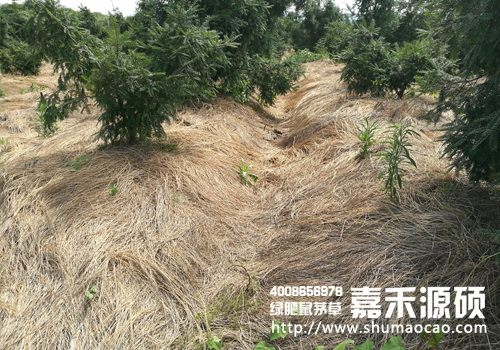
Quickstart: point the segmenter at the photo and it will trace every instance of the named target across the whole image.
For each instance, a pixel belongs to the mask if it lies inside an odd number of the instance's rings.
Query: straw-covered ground
[[[446,173],[447,161],[440,158],[443,146],[435,140],[440,133],[416,117],[429,106],[430,99],[394,100],[347,95],[344,84],[339,83],[340,67],[328,60],[305,64],[307,72],[297,91],[279,99],[276,106],[264,109],[223,99],[180,109],[178,120],[165,128],[169,139],[148,144],[103,148],[93,141],[98,114],[96,108],[90,115],[77,113],[59,124],[60,129],[51,138],[38,136],[35,123],[37,92],[18,93],[19,88],[29,88],[30,82],[53,90],[57,78],[47,65],[37,77],[2,76],[2,84],[8,96],[0,99],[0,138],[7,139],[0,162],[0,349],[201,349],[214,334],[222,339],[222,349],[252,349],[261,339],[269,342],[270,322],[371,324],[371,320],[352,319],[350,287],[426,287],[486,286],[485,319],[445,320],[378,318],[377,324],[486,323],[488,334],[449,334],[441,343],[445,349],[500,349],[500,268],[493,257],[474,268],[485,257],[496,253],[498,248],[489,237],[475,233],[479,229],[500,229],[499,205],[486,187],[473,187],[462,174]],[[408,168],[398,206],[381,192],[380,157],[358,158],[357,128],[365,117],[381,121],[380,135],[390,122],[409,118],[421,137],[411,136],[411,152],[419,168]],[[320,332],[272,341],[276,349],[312,349],[320,344],[330,349],[345,339],[355,339],[358,344],[368,339],[380,345],[390,334],[324,334]],[[287,301],[334,301],[342,304],[341,316],[270,316],[270,302]],[[272,286],[324,286],[341,286],[346,293],[341,297],[271,297]],[[255,186],[245,186],[234,169],[241,160],[254,166],[249,170],[260,177]],[[404,334],[408,349],[417,349],[418,335]],[[78,171],[72,166],[81,155],[88,159]],[[116,196],[110,195],[109,184],[119,184]],[[92,299],[85,295],[93,286],[96,293]]]

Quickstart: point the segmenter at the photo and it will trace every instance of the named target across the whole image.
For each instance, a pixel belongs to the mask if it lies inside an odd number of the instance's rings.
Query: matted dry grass
[[[269,296],[272,285],[341,285],[347,292],[351,287],[460,286],[481,257],[496,252],[489,239],[472,233],[479,227],[500,228],[499,206],[484,188],[472,188],[462,176],[446,173],[447,160],[441,159],[442,145],[434,141],[438,133],[416,117],[426,106],[426,100],[400,101],[348,96],[343,85],[338,82],[340,66],[325,60],[306,64],[307,75],[298,91],[280,98],[276,107],[267,110],[279,118],[267,118],[248,107],[222,99],[193,108],[181,109],[178,121],[166,127],[169,143],[176,144],[180,152],[163,152],[159,144],[99,149],[92,136],[97,130],[97,109],[90,115],[75,115],[60,124],[60,129],[52,138],[38,138],[33,125],[37,95],[18,95],[17,77],[3,76],[8,98],[0,101],[0,137],[9,139],[12,148],[0,158],[0,274],[0,349],[196,349],[206,342],[208,333],[223,338],[223,349],[252,349],[259,340],[268,340],[270,322],[269,302],[283,300]],[[411,137],[417,169],[409,169],[399,205],[391,204],[381,190],[379,158],[358,159],[356,128],[365,116],[387,122],[410,118],[421,137]],[[448,349],[495,349],[499,347],[500,282],[498,265],[491,258],[474,272],[466,285],[486,286],[488,335],[450,335],[442,344]],[[277,349],[313,349],[317,344],[332,347],[345,339],[381,341],[388,335],[319,334],[274,341]],[[350,295],[342,296],[343,315],[336,318],[320,316],[280,318],[288,322],[359,323],[350,317]],[[233,169],[242,158],[260,178],[255,188],[243,185]],[[93,159],[79,170],[72,173],[64,164],[86,153]],[[55,79],[48,70],[28,80],[41,85]],[[100,297],[89,301],[84,292],[95,285]],[[378,320],[382,323],[430,323],[425,320]],[[119,183],[117,196],[109,196],[109,183]],[[416,336],[404,336],[410,350],[417,344]]]

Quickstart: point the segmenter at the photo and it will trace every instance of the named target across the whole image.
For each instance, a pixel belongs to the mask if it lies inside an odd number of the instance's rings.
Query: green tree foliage
[[[382,96],[393,94],[401,99],[416,81],[416,77],[420,72],[432,68],[432,58],[442,56],[442,50],[439,44],[428,39],[404,43],[400,46],[396,44],[392,45],[388,43],[379,35],[380,29],[374,27],[373,23],[367,27],[362,22],[355,25],[352,31],[351,42],[347,49],[343,51],[339,57],[346,64],[342,71],[341,79],[348,83],[348,91],[360,94],[370,93],[374,96]]]
[[[30,47],[27,42],[28,36],[25,29],[28,22],[33,13],[31,0],[23,4],[5,4],[0,7],[0,70],[6,73],[29,75],[37,75],[42,64],[42,57],[39,52]]]
[[[108,36],[108,32],[106,29],[110,28],[109,20],[107,17],[97,13],[93,13],[86,7],[80,6],[79,10],[77,15],[80,23],[80,27],[89,30],[91,35],[96,37],[100,39],[104,39]]]
[[[112,15],[113,28],[108,39],[103,42],[90,34],[90,30],[83,29],[78,14],[60,7],[54,0],[39,2],[39,10],[32,23],[32,28],[39,36],[34,36],[34,42],[49,58],[56,70],[60,70],[58,89],[48,97],[42,96],[42,103],[47,105],[44,115],[44,127],[51,131],[56,121],[64,118],[78,107],[88,107],[91,96],[104,111],[100,118],[101,128],[97,136],[106,142],[119,140],[132,142],[138,137],[142,139],[155,135],[165,135],[161,123],[175,116],[175,107],[189,96],[210,96],[213,91],[213,82],[210,78],[210,72],[214,72],[219,62],[223,61],[224,55],[221,50],[226,44],[218,39],[218,34],[202,26],[198,27],[193,24],[195,9],[172,8],[168,13],[164,26],[151,29],[152,44],[145,49],[151,56],[131,50],[135,44],[128,41],[129,32],[121,33],[120,16]]]
[[[397,24],[397,17],[395,9],[395,4],[396,0],[356,0],[354,4],[358,11],[357,16],[359,20],[364,21],[369,24],[374,24],[375,27],[380,28],[380,35],[385,38],[389,37],[395,31]]]
[[[168,9],[166,21],[162,27],[157,26],[151,30],[152,42],[146,49],[149,55],[131,50],[124,53],[120,45],[125,44],[128,33],[120,34],[117,23],[103,50],[99,51],[96,66],[93,70],[87,86],[92,93],[97,103],[105,112],[100,116],[101,128],[97,136],[107,142],[121,140],[132,142],[138,137],[144,139],[153,136],[165,136],[161,123],[175,117],[176,106],[189,96],[208,97],[214,95],[214,82],[211,77],[224,58],[223,48],[227,43],[220,41],[216,32],[208,30],[207,26],[196,26],[196,9],[192,7],[186,10],[180,6]]]
[[[87,109],[90,103],[90,98],[85,89],[87,82],[86,78],[91,76],[92,70],[96,68],[96,53],[101,44],[100,40],[91,35],[89,31],[79,26],[80,22],[77,13],[61,7],[56,0],[36,1],[36,13],[30,20],[29,26],[30,40],[30,45],[41,51],[49,62],[54,65],[54,71],[59,73],[57,89],[49,96],[42,95],[40,103],[46,106],[43,116],[43,127],[45,131],[52,132],[56,130],[55,123],[67,117],[69,113],[80,107]]]
[[[427,27],[425,19],[425,12],[421,0],[356,0],[355,5],[357,9],[356,16],[359,22],[363,21],[368,24],[374,24],[375,28],[380,28],[380,35],[388,42],[401,44],[405,42],[411,42],[417,40],[419,30]]]
[[[216,82],[214,78],[218,70],[226,66],[228,62],[224,49],[235,46],[230,39],[221,40],[217,32],[209,29],[207,22],[200,24],[198,19],[197,8],[193,6],[187,7],[177,6],[164,9],[167,16],[162,26],[156,25],[149,30],[149,40],[143,51],[151,58],[150,69],[155,72],[160,72],[172,77],[176,81],[175,85],[183,90],[181,96],[191,96],[199,98],[208,98],[216,96]]]
[[[452,57],[462,57],[456,64],[443,59],[434,61],[435,69],[427,72],[421,82],[424,91],[431,92],[440,91],[439,100],[435,109],[429,114],[436,122],[444,111],[452,110],[456,118],[444,128],[446,132],[442,138],[446,145],[445,152],[455,168],[468,171],[472,180],[481,180],[494,181],[500,178],[500,107],[500,24],[500,6],[497,0],[480,0],[471,2],[466,0],[451,0],[433,1],[429,0],[428,4],[434,19],[432,29],[429,34],[451,45]]]
[[[320,41],[328,53],[332,54],[333,57],[338,57],[342,52],[348,48],[351,42],[352,38],[352,31],[354,27],[347,16],[343,16],[340,21],[333,21],[328,24],[325,35]]]
[[[298,63],[292,60],[282,61],[281,57],[285,46],[279,35],[279,25],[275,24],[278,17],[291,1],[239,0],[202,0],[195,3],[199,6],[197,13],[198,21],[219,34],[220,38],[226,42],[228,37],[236,45],[226,45],[223,51],[228,60],[217,67],[213,80],[219,82],[218,90],[229,94],[242,102],[248,101],[253,93],[258,92],[260,100],[271,105],[277,95],[289,92],[302,72]],[[151,32],[146,29],[156,23],[162,27],[167,21],[168,9],[176,3],[180,6],[193,6],[193,2],[181,0],[172,3],[159,0],[142,0],[138,5],[139,10],[132,20],[134,28],[132,37],[142,41],[148,46],[153,39]]]
[[[385,88],[381,80],[384,76],[384,69],[387,65],[389,60],[389,45],[380,38],[378,28],[374,28],[374,23],[369,26],[356,24],[352,32],[351,43],[347,49],[343,51],[340,57],[341,61],[347,63],[342,70],[341,80],[348,82],[348,91],[360,94],[370,93],[375,96],[385,95]]]
[[[286,18],[286,29],[290,37],[289,41],[295,50],[300,50],[305,49],[314,50],[319,40],[325,36],[327,32],[329,23],[338,22],[341,17],[340,9],[330,0],[325,2],[314,0],[310,0],[305,3],[302,8],[288,14]]]
[[[391,42],[401,44],[405,42],[411,42],[419,39],[419,33],[420,31],[428,28],[426,17],[425,7],[423,5],[423,1],[419,0],[399,0],[396,4],[397,25],[394,25],[395,31],[387,38]]]
[[[411,42],[405,42],[400,46],[396,46],[395,49],[390,51],[388,58],[387,65],[384,70],[384,74],[381,79],[385,88],[386,92],[394,91],[399,99],[403,98],[408,88],[415,83],[417,75],[422,71],[432,68],[432,58],[439,54],[440,50],[436,49],[436,44],[429,39],[425,40],[418,40]]]
[[[256,29],[252,26],[260,19],[265,30],[265,18],[260,11],[268,6],[262,1],[252,8],[252,13],[245,12],[253,21],[234,18],[234,29],[226,28],[227,35],[211,28],[214,17],[200,15],[206,8],[188,5],[184,2],[173,3],[140,13],[130,21],[125,19],[117,12],[109,16],[111,30],[104,28],[106,35],[102,35],[96,17],[83,7],[77,12],[62,8],[56,0],[36,1],[37,11],[30,23],[32,38],[31,44],[41,50],[60,73],[57,90],[49,95],[42,95],[40,104],[45,106],[42,119],[44,128],[49,134],[56,130],[55,124],[77,108],[87,109],[93,101],[104,111],[99,119],[101,128],[96,136],[106,142],[124,141],[129,142],[154,136],[164,136],[162,123],[175,117],[176,108],[187,99],[214,97],[219,90],[223,89],[246,100],[250,94],[258,91],[261,101],[272,104],[277,94],[289,92],[301,73],[298,62],[292,58],[285,60],[253,53],[248,49],[258,41],[259,35],[254,38],[251,34],[260,33],[262,29]],[[157,6],[159,2],[149,1],[142,5]],[[236,42],[243,36],[247,36],[248,42]],[[233,76],[241,80],[231,86]],[[226,26],[222,21],[217,23]]]

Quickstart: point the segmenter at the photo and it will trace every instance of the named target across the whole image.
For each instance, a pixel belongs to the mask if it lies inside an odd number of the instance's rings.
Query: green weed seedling
[[[174,202],[180,203],[179,192],[180,191],[176,191],[176,192],[177,193],[173,194],[173,198]]]
[[[406,347],[403,342],[403,338],[394,336],[389,339],[389,341],[384,344],[380,350],[406,350]],[[373,350],[375,347],[374,343],[370,341],[367,341],[353,348],[353,350]],[[272,345],[266,345],[266,341],[260,341],[254,348],[254,350],[275,350],[275,347]],[[356,343],[352,340],[345,340],[336,346],[333,350],[345,350],[348,345]],[[318,346],[313,350],[323,350],[326,346]],[[431,344],[437,344],[439,341],[438,339],[436,343],[431,343],[429,340],[429,345],[434,346]],[[434,349],[438,350],[438,348],[434,347]],[[437,340],[437,337],[433,338]],[[420,347],[417,349],[420,350]],[[441,339],[442,337],[438,338]]]
[[[8,139],[0,138],[0,156],[4,153],[9,151],[10,149],[10,145]]]
[[[368,118],[364,116],[365,124],[360,125],[363,127],[358,127],[359,135],[356,137],[361,141],[361,145],[359,147],[360,152],[360,156],[362,159],[369,155],[371,146],[375,143],[375,131],[380,128],[377,127],[378,120],[374,121],[373,123],[369,123]]]
[[[261,341],[255,346],[254,350],[275,350],[275,347],[272,345],[271,344],[267,345],[265,341]]]
[[[20,94],[23,94],[25,90],[26,89],[20,88],[19,91]]]
[[[179,149],[177,145],[175,144],[167,144],[161,143],[161,148],[163,152],[173,152],[178,153],[179,151]]]
[[[288,332],[287,328],[282,326],[280,321],[274,321],[273,326],[271,326],[270,341],[272,341],[280,337],[284,339],[286,336]]]
[[[417,349],[421,349],[425,342],[434,349],[439,350],[439,344],[442,338],[446,337],[445,336],[441,330],[439,326],[434,326],[438,329],[432,329],[430,333],[429,333],[424,330],[418,337],[422,339],[421,340],[417,348]]]
[[[120,185],[117,184],[109,184],[109,191],[112,196],[116,195],[118,186]]]
[[[97,293],[96,288],[97,287],[93,286],[85,293],[86,297],[90,300],[94,299],[98,299],[99,298],[99,294]]]
[[[45,87],[41,86],[35,86],[33,82],[31,82],[31,84],[28,90],[30,92],[38,92],[45,89]]]
[[[88,164],[92,158],[92,157],[86,154],[85,156],[81,156],[77,158],[75,162],[68,161],[66,164],[70,171],[76,171],[82,168],[83,166]]]
[[[258,178],[258,176],[249,173],[249,168],[250,168],[254,165],[245,165],[243,159],[241,159],[241,165],[237,168],[239,169],[233,168],[233,170],[237,172],[241,177],[242,182],[246,184],[247,185],[252,185],[257,182]],[[249,178],[253,179],[253,184],[252,182]]]
[[[384,138],[383,144],[387,145],[387,147],[383,153],[375,155],[378,156],[383,157],[383,169],[378,178],[384,179],[384,193],[389,193],[391,200],[395,202],[399,201],[397,194],[397,187],[402,188],[402,177],[405,171],[403,165],[410,164],[416,168],[417,166],[415,162],[411,157],[407,148],[413,146],[405,140],[408,135],[419,135],[417,132],[411,129],[411,124],[407,121],[405,121],[400,124],[393,123],[392,122],[385,134],[390,134]]]
[[[215,335],[214,335],[211,340],[210,339],[207,343],[208,349],[213,350],[220,350],[221,348],[221,339],[220,339]]]

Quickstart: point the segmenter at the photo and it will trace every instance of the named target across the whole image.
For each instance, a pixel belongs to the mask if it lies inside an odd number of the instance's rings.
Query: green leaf
[[[441,330],[437,333],[434,333],[434,337],[433,335],[430,335],[429,345],[433,346],[437,346],[435,345],[439,344],[440,340],[445,337],[445,336]]]
[[[284,339],[286,337],[287,333],[287,328],[281,326],[279,321],[274,321],[273,325],[279,325],[279,327],[271,327],[271,329],[270,340],[272,341],[280,337]],[[278,328],[278,329],[276,332],[276,328]],[[284,333],[283,331],[284,329]]]
[[[375,347],[374,343],[370,341],[367,341],[362,344],[355,347],[353,350],[371,350],[375,348]]]
[[[207,347],[208,345],[209,349],[216,350],[220,350],[221,348],[221,339],[219,339],[215,334],[212,339],[207,342]]]
[[[323,346],[318,346],[313,350],[322,350],[326,347]]]
[[[382,346],[381,350],[406,350],[406,346],[400,344],[404,341],[403,340],[401,337],[391,337],[387,343]]]
[[[340,344],[336,346],[333,350],[345,350],[346,346],[349,344],[354,344],[354,341],[352,340],[347,340],[340,343]]]
[[[274,346],[270,344],[271,345],[266,346],[266,342],[264,341],[262,341],[258,343],[254,349],[255,350],[275,350],[275,348]]]
[[[424,329],[420,335],[419,338],[423,338],[426,336],[428,336],[429,340],[429,345],[433,346],[437,346],[435,345],[439,344],[440,340],[445,337],[444,333],[439,328],[439,332],[435,333],[431,331],[431,333],[427,333]]]
[[[251,174],[249,174],[247,175],[254,179],[254,182],[257,182],[258,178],[258,176]]]

